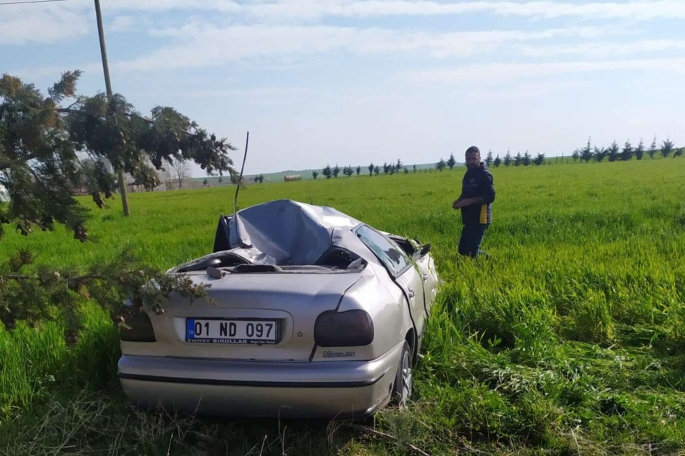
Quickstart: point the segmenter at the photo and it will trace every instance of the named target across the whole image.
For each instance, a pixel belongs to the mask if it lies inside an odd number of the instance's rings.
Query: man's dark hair
[[[479,155],[480,155],[480,151],[478,147],[474,146],[472,146],[467,149],[465,154],[475,153]]]

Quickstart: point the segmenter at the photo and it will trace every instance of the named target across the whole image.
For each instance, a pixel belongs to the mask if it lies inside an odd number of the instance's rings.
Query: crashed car
[[[193,413],[239,417],[360,418],[371,416],[392,401],[403,406],[412,393],[412,368],[421,347],[426,323],[436,296],[438,280],[429,244],[379,231],[335,209],[280,199],[243,209],[230,216],[220,216],[212,253],[168,270],[169,274],[186,274],[194,283],[208,285],[209,298],[192,301],[172,294],[163,314],[141,312],[120,334],[122,355],[118,363],[118,376],[128,398],[141,407],[162,406]]]

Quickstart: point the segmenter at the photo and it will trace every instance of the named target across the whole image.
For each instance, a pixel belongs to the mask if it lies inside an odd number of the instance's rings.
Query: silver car
[[[363,418],[376,413],[391,401],[404,405],[412,392],[412,366],[421,347],[425,326],[436,296],[438,280],[429,245],[382,232],[331,208],[310,205],[288,200],[278,200],[250,207],[220,218],[212,253],[167,271],[171,274],[185,273],[194,283],[210,285],[207,299],[193,301],[172,295],[161,316],[151,312],[140,313],[120,332],[122,353],[117,370],[124,391],[135,404],[148,407],[158,405],[183,411],[214,415],[248,417],[289,417],[337,419]]]

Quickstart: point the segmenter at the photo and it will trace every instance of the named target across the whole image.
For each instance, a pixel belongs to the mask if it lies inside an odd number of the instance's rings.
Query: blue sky
[[[240,148],[233,158],[240,165],[246,130],[250,130],[250,149],[245,172],[250,173],[390,161],[413,163],[435,162],[453,152],[460,161],[466,148],[473,144],[503,156],[507,150],[567,156],[591,137],[598,146],[619,142],[670,138],[679,145],[685,144],[685,0],[542,1],[336,0],[102,0],[113,88],[146,114],[155,105],[171,105]],[[92,0],[69,0],[61,3],[0,6],[0,73],[11,73],[46,89],[65,69],[83,69],[80,92],[90,94],[105,90]]]

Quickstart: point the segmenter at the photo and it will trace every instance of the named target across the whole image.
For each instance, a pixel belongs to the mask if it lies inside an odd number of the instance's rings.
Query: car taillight
[[[329,347],[362,346],[371,344],[374,338],[374,331],[373,322],[369,314],[363,310],[351,310],[343,312],[327,311],[320,314],[316,320],[314,332],[315,340],[316,344],[321,347]]]
[[[155,342],[156,340],[152,324],[148,314],[144,312],[136,312],[126,318],[126,325],[130,327],[130,330],[120,326],[120,339],[123,341],[138,342]]]

